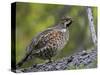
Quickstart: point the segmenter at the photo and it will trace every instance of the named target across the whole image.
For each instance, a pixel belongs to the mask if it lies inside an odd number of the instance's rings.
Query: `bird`
[[[48,28],[45,30],[41,32],[34,37],[33,38],[31,41],[31,43],[27,46],[26,50],[26,54],[25,55],[21,61],[17,63],[16,68],[17,68],[21,67],[24,63],[34,57],[39,58],[45,60],[49,60],[50,63],[52,61],[52,57],[53,57],[62,51],[62,50],[67,43],[69,39],[69,27],[72,23],[72,18],[68,16],[66,18],[64,15],[64,18],[63,16],[58,24]]]

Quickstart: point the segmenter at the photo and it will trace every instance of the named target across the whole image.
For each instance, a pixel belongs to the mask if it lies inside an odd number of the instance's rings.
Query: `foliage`
[[[72,17],[73,21],[73,23],[69,29],[70,36],[68,44],[66,45],[60,54],[53,58],[54,60],[59,59],[65,56],[68,56],[78,51],[83,49],[87,50],[89,48],[93,47],[93,43],[91,37],[88,24],[88,19],[86,11],[84,6],[72,6],[64,5],[48,4],[31,3],[16,3],[16,60],[17,62],[21,60],[23,57],[26,51],[25,50],[26,48],[29,44],[32,39],[35,35],[51,26],[55,25],[55,24],[59,23],[60,19],[64,16],[68,16]],[[97,9],[96,7],[92,7],[94,20],[95,26],[96,32],[97,30]],[[37,59],[36,58],[36,62],[39,63],[43,62],[43,60]],[[32,61],[27,64],[28,66],[32,64],[33,63]]]

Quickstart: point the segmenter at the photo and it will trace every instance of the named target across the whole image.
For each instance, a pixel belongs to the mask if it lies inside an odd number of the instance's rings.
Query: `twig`
[[[92,37],[93,42],[96,47],[97,45],[97,39],[94,26],[93,18],[92,11],[90,7],[87,7],[86,9],[87,11],[89,23],[89,26]]]
[[[75,54],[73,54],[73,55],[68,57],[64,57],[63,59],[50,63],[47,63],[34,65],[31,67],[24,69],[20,69],[15,71],[18,72],[32,72],[47,71],[52,71],[59,70],[72,69],[73,65],[75,69],[76,67],[76,69],[81,67],[80,66],[80,65],[87,66],[95,61],[97,57],[97,53],[96,49],[91,49],[93,50],[79,52]],[[91,67],[86,67],[89,68]]]

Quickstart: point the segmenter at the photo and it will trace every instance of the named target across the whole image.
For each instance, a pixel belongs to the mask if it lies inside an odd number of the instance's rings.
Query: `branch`
[[[90,66],[93,62],[94,64],[94,61],[98,61],[96,60],[97,58],[97,49],[93,49],[89,50],[79,50],[83,52],[79,52],[72,55],[68,57],[67,56],[60,60],[54,61],[56,62],[48,63],[34,65],[28,68],[22,69],[17,69],[16,72],[32,72],[47,71],[52,71],[59,70],[74,69],[72,68],[77,69],[82,67],[83,69],[83,67],[86,68],[90,68]],[[89,22],[89,26],[92,37],[92,38],[94,45],[97,45],[97,38],[95,32],[94,24],[93,19],[91,8],[87,7],[86,9],[87,11]]]
[[[97,50],[96,49],[92,49],[92,50],[85,51],[85,50],[81,52],[76,53],[71,56],[67,57],[65,57],[62,59],[51,63],[47,63],[34,65],[31,67],[24,69],[20,69],[15,71],[18,72],[33,72],[46,71],[50,71],[61,70],[72,69],[74,66],[74,70],[76,68],[77,69],[83,67],[81,66],[85,66],[85,68],[91,68],[89,67],[88,66],[88,65],[94,62],[95,60],[96,62],[97,54]]]
[[[92,11],[90,7],[87,7],[86,9],[87,11],[89,23],[89,26],[92,37],[93,42],[96,47],[97,45],[97,39],[94,26],[93,18]]]

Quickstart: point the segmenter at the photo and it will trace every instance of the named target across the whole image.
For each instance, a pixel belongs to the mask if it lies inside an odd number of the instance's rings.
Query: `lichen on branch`
[[[51,71],[62,70],[71,69],[75,68],[73,69],[78,69],[82,67],[83,65],[85,69],[86,68],[91,68],[88,66],[90,66],[90,64],[94,63],[96,61],[97,57],[97,50],[95,49],[90,49],[92,50],[89,50],[85,51],[87,50],[82,50],[82,52],[79,52],[72,55],[68,57],[67,56],[63,58],[60,60],[55,61],[51,63],[47,63],[34,65],[28,68],[22,69],[17,69],[16,72],[34,72],[47,71]],[[92,68],[94,67],[90,67]]]

